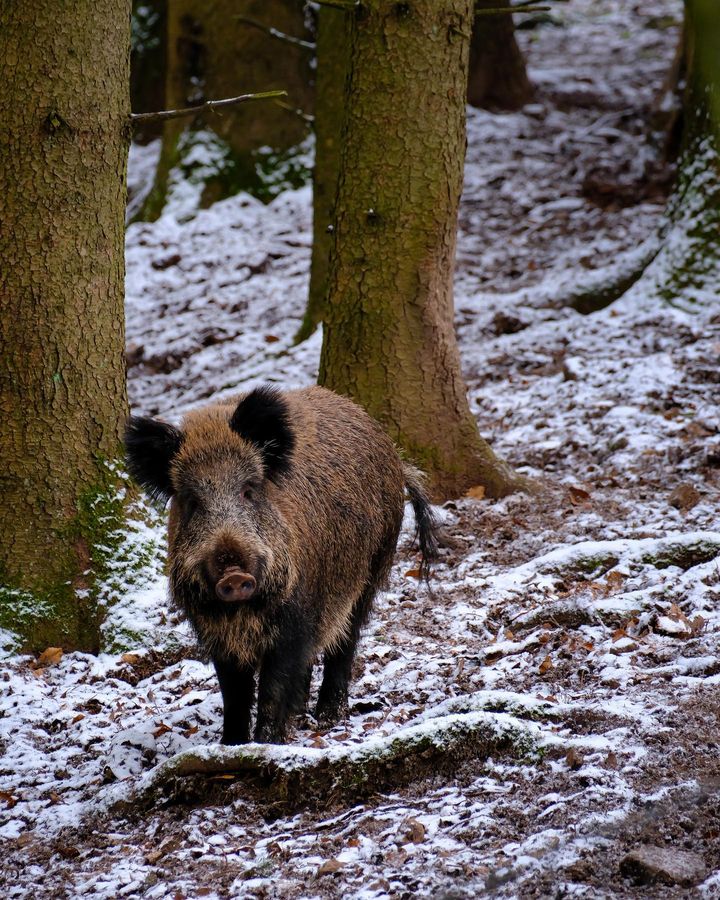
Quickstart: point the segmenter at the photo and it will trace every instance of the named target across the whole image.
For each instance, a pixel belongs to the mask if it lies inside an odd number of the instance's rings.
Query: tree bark
[[[471,0],[417,0],[410,4],[374,0],[364,3],[354,15],[347,107],[335,219],[335,239],[330,267],[329,292],[320,367],[320,383],[356,400],[376,418],[409,456],[428,473],[434,498],[455,496],[480,483],[491,497],[505,494],[519,486],[519,480],[481,438],[469,408],[454,331],[452,291],[458,205],[462,182],[465,145],[465,95],[473,5]]]
[[[701,304],[717,298],[717,278],[720,273],[720,18],[714,0],[686,0],[685,34],[686,38],[687,78],[682,117],[682,133],[677,182],[668,205],[666,248],[664,254],[664,276],[659,290],[668,302],[686,305]]]
[[[92,593],[94,503],[108,483],[103,462],[118,459],[126,405],[124,349],[124,216],[129,109],[130,0],[82,0],[61,4],[42,0],[32,3],[5,3],[0,11],[0,324],[2,351],[0,395],[0,626],[19,628],[26,647],[35,650],[54,643],[70,649],[98,650],[99,619]]]
[[[340,163],[342,132],[350,48],[350,15],[339,9],[321,6],[318,13],[317,40],[317,73],[315,91],[315,161],[313,175],[313,239],[308,302],[304,319],[296,338],[298,342],[310,337],[323,318],[328,286],[328,276],[332,239],[332,229]]]
[[[512,15],[508,14],[475,17],[471,40],[467,98],[468,103],[475,107],[500,110],[518,110],[532,100],[533,88],[528,77],[523,57],[516,40]],[[510,9],[510,0],[477,0],[476,9]]]
[[[286,45],[239,20],[245,17],[301,38],[305,28],[302,0],[220,0],[167,0],[167,63],[165,89],[165,107],[173,109],[252,92],[280,89],[288,91],[287,108],[272,103],[246,108],[238,107],[219,114],[198,116],[195,121],[168,121],[163,128],[161,155],[154,186],[138,218],[152,220],[161,214],[166,200],[170,171],[182,161],[181,136],[188,131],[210,130],[227,146],[229,157],[223,175],[207,181],[202,202],[204,206],[240,190],[257,188],[253,153],[263,147],[285,150],[301,142],[308,135],[309,125],[294,109],[312,112],[311,54],[303,48]]]

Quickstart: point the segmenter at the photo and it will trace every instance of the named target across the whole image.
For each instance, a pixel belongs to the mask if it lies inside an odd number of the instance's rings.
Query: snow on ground
[[[553,13],[560,25],[520,33],[538,96],[523,112],[505,116],[469,110],[466,186],[461,210],[456,291],[458,332],[472,404],[482,431],[503,456],[546,485],[541,497],[514,496],[501,501],[459,500],[443,507],[444,547],[430,593],[411,576],[417,558],[406,528],[388,591],[380,597],[358,659],[349,719],[325,734],[302,722],[292,745],[329,758],[386,745],[399,734],[469,717],[513,723],[532,738],[532,753],[463,761],[451,773],[382,790],[360,803],[309,799],[299,810],[267,805],[238,785],[209,779],[206,802],[159,803],[139,815],[102,812],[152,778],[173,755],[217,743],[222,710],[214,676],[165,598],[166,584],[155,562],[121,595],[107,623],[110,637],[143,634],[125,654],[69,655],[49,666],[10,656],[0,677],[0,838],[4,843],[4,897],[476,897],[635,897],[720,896],[720,853],[718,653],[720,570],[718,368],[720,315],[711,302],[692,313],[660,301],[651,271],[620,302],[584,317],[563,303],[578,287],[611,275],[654,246],[662,219],[664,181],[648,124],[651,106],[672,56],[682,9],[677,0],[574,0]],[[173,419],[207,399],[270,381],[289,387],[313,382],[321,338],[291,346],[305,301],[311,234],[310,191],[285,192],[266,207],[246,195],[227,199],[180,225],[172,215],[127,230],[128,348],[131,399],[136,410]],[[708,868],[700,886],[636,887],[618,868],[624,854],[643,842],[697,852]],[[138,193],[151,168],[151,150],[138,155],[131,177]],[[130,542],[157,541],[162,529],[153,516]]]

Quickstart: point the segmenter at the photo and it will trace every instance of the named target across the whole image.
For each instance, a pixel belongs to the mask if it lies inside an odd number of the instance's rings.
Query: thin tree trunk
[[[488,16],[476,16],[473,27],[470,54],[467,99],[469,104],[475,107],[503,110],[517,110],[532,100],[533,88],[528,78],[524,60],[516,40],[513,19],[511,13]],[[479,9],[510,9],[510,0],[478,0],[475,5]]]
[[[165,40],[166,30],[167,5],[166,0],[133,0],[133,14],[130,91],[132,112],[142,112],[166,109],[165,94],[165,80],[167,44]],[[133,140],[143,144],[162,135],[162,123],[152,122],[133,129]]]
[[[720,275],[720,18],[715,0],[686,0],[686,19],[685,26],[687,65],[687,81],[682,114],[682,133],[677,182],[668,205],[667,216],[668,222],[661,294],[671,303],[689,304],[710,302],[718,297],[717,279]]]
[[[91,651],[98,648],[98,616],[91,589],[94,504],[108,485],[101,460],[117,460],[126,408],[124,348],[124,216],[129,105],[130,0],[77,0],[69,4],[40,0],[32,3],[5,3],[0,11],[0,326],[2,353],[0,380],[0,625],[19,629],[27,647],[37,649],[52,643]]]
[[[330,255],[332,244],[332,228],[340,162],[346,83],[349,65],[350,43],[350,16],[340,9],[321,6],[318,15],[317,40],[317,72],[315,92],[315,162],[313,176],[313,239],[308,302],[304,319],[297,336],[297,341],[302,341],[311,335],[322,320],[327,293]]]
[[[465,145],[465,96],[473,0],[419,1],[401,5],[387,0],[368,0],[354,16],[350,76],[327,305],[319,382],[358,401],[429,475],[435,498],[456,496],[481,483],[492,497],[515,489],[519,482],[507,465],[499,461],[481,438],[468,405],[454,330],[452,293],[458,205],[462,182]]]

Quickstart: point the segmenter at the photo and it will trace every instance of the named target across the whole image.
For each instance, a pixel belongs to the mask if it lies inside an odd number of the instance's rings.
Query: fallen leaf
[[[689,625],[689,619],[682,610],[677,604],[673,602],[667,614],[669,618],[675,621],[681,621]]]
[[[182,732],[185,738],[189,737],[195,734],[199,731],[199,726],[195,725],[189,727]]]
[[[616,755],[613,751],[609,751],[606,758],[604,762],[605,767],[615,769],[618,767],[618,761]]]
[[[615,642],[623,638],[628,637],[627,633],[624,628],[619,628],[614,631],[611,637],[612,641]]]
[[[621,588],[626,577],[616,570],[611,572],[606,575],[606,587],[608,592],[614,590]]]
[[[479,500],[485,498],[485,487],[481,485],[477,485],[469,488],[465,495],[467,498]]]
[[[548,654],[539,667],[539,674],[545,674],[554,668],[553,662]]]
[[[360,841],[358,838],[354,837],[350,838],[347,842],[348,847],[356,847],[360,846]]]
[[[318,869],[316,874],[319,876],[337,873],[342,868],[344,864],[335,858],[332,858],[323,863]]]
[[[166,724],[161,722],[159,726],[153,732],[153,736],[157,738],[168,732],[172,731],[172,727]]]
[[[121,662],[129,664],[134,665],[140,661],[140,656],[137,654],[128,652],[121,655]]]
[[[571,746],[566,755],[566,763],[571,770],[575,771],[581,768],[583,761],[583,757]]]
[[[425,840],[426,834],[426,830],[424,825],[416,819],[411,819],[406,823],[407,827],[407,835],[410,841],[415,844],[421,843]]]
[[[327,742],[322,739],[323,738],[318,737],[312,742],[311,747],[321,749],[327,747]]]
[[[65,859],[75,859],[80,855],[80,851],[74,846],[62,844],[58,846],[58,853]]]
[[[410,577],[418,579],[422,576],[419,568],[415,568],[407,570],[405,573],[405,577]]]
[[[701,616],[697,615],[690,621],[691,633],[695,636],[699,634],[704,628],[706,624],[707,620]]]
[[[12,809],[18,802],[16,797],[10,792],[4,791],[0,791],[0,800],[6,804],[8,808]]]
[[[576,486],[569,486],[568,489],[571,502],[575,505],[588,504],[592,495],[588,491]]]
[[[272,334],[267,334],[264,339],[267,344],[278,342],[281,339],[277,336]]]
[[[62,658],[63,654],[62,648],[56,647],[49,647],[41,653],[35,664],[37,668],[48,667],[58,664]]]
[[[71,719],[71,724],[75,724],[84,719],[85,715],[83,713],[79,713]]]

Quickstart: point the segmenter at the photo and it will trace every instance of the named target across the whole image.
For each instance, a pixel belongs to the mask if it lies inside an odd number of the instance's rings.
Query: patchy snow
[[[102,812],[158,780],[180,753],[220,758],[221,703],[213,670],[202,659],[186,626],[169,607],[163,570],[161,517],[145,507],[126,536],[126,568],[107,576],[107,653],[96,658],[70,653],[48,666],[10,655],[0,676],[0,838],[4,843],[3,896],[379,898],[420,896],[631,897],[639,890],[617,868],[624,853],[643,842],[692,849],[704,857],[709,874],[697,895],[720,897],[719,751],[720,518],[717,503],[720,462],[720,324],[713,283],[670,306],[662,297],[663,274],[673,251],[655,139],[648,131],[650,109],[672,57],[683,7],[679,0],[575,0],[552,11],[560,25],[519,32],[538,95],[521,113],[503,115],[469,109],[467,167],[460,221],[456,283],[457,327],[471,402],[482,431],[511,463],[544,483],[542,496],[451,502],[440,511],[446,538],[430,593],[410,574],[417,564],[407,519],[389,589],[380,597],[357,662],[349,720],[324,733],[308,718],[287,748],[251,748],[284,766],[384,752],[400,734],[443,734],[455,722],[509,723],[530,736],[537,752],[522,760],[501,755],[459,763],[452,774],[383,788],[360,803],[308,801],[300,810],[267,804],[231,781],[208,779],[207,795],[159,802],[140,816]],[[282,193],[267,205],[241,194],[180,222],[171,210],[155,223],[130,225],[127,240],[129,390],[135,410],[175,420],[192,406],[269,380],[290,388],[315,380],[322,335],[294,348],[292,342],[305,304],[311,239],[311,194],[308,188]],[[601,312],[583,316],[566,305],[568,298],[654,257],[648,272],[624,297]],[[147,188],[156,146],[133,150],[129,175],[136,201]],[[642,896],[689,897],[684,888],[665,886]]]

